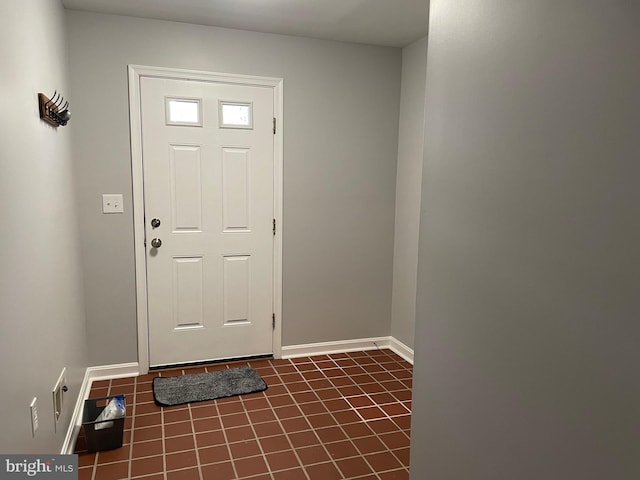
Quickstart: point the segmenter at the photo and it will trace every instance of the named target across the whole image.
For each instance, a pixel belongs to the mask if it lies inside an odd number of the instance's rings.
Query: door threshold
[[[174,369],[183,367],[187,368],[210,365],[222,363],[226,363],[251,360],[268,359],[273,359],[273,354],[264,354],[262,355],[257,355],[240,357],[236,357],[212,360],[171,364],[155,366],[150,366],[148,371],[155,371],[167,369]]]

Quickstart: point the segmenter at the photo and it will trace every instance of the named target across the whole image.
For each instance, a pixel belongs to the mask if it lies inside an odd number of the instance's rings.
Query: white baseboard
[[[316,343],[287,346],[282,346],[282,358],[286,359],[307,356],[349,352],[367,350],[372,350],[385,347],[384,343],[388,341],[388,337],[377,337],[375,338],[369,338]]]
[[[410,348],[398,340],[393,337],[389,337],[389,343],[388,347],[393,351],[412,365],[413,365],[414,361],[414,350]]]
[[[392,337],[377,337],[373,338],[368,338],[306,344],[286,346],[282,346],[282,358],[284,359],[301,357],[306,356],[321,355],[368,350],[374,350],[380,348],[389,348],[404,359],[413,364],[413,350]]]
[[[91,381],[122,378],[139,375],[139,366],[138,362],[131,362],[133,363],[128,363],[109,365],[90,367],[87,369],[90,373]]]
[[[135,376],[139,375],[139,366],[137,362],[130,363],[91,367],[87,367],[84,377],[74,409],[64,442],[61,450],[61,454],[72,454],[75,448],[75,444],[82,424],[82,414],[84,402],[89,396],[91,390],[91,386],[94,381]]]

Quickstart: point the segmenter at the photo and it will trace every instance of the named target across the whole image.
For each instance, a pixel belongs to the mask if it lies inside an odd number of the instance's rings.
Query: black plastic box
[[[84,405],[82,421],[82,425],[84,430],[88,452],[94,452],[113,449],[122,447],[125,417],[100,422],[96,422],[96,419],[104,409],[113,396],[108,397],[90,398],[84,401]],[[113,422],[112,426],[96,430],[96,425],[108,422]],[[124,402],[126,407],[126,396]]]

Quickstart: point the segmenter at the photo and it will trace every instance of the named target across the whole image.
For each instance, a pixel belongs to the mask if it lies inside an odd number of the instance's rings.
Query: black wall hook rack
[[[67,124],[70,119],[71,115],[69,109],[69,102],[65,100],[63,96],[56,91],[50,99],[42,93],[38,93],[40,118],[47,123],[55,127],[68,125]]]

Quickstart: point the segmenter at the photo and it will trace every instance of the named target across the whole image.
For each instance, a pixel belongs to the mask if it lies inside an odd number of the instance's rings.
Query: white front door
[[[140,83],[148,308],[149,354],[150,366],[156,366],[268,354],[272,354],[274,176],[274,140],[273,135],[274,95],[273,88],[198,81],[142,77]]]

